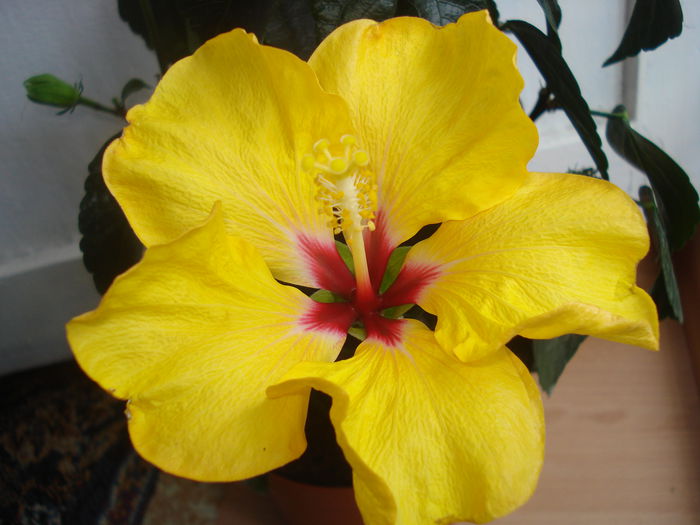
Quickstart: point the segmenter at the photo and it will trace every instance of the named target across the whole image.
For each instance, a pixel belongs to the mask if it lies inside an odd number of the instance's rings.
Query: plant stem
[[[109,107],[87,98],[81,96],[78,100],[77,104],[89,107],[96,110],[112,114],[122,118],[126,117],[125,116],[125,110],[122,108],[112,107],[114,108]]]

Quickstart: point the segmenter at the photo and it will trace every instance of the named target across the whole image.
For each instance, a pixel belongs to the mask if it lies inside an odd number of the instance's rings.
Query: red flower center
[[[302,321],[307,328],[333,331],[345,334],[353,323],[361,323],[367,333],[367,338],[377,340],[389,345],[399,343],[402,321],[382,316],[382,310],[398,306],[415,303],[421,290],[435,277],[436,269],[432,268],[405,265],[392,285],[383,293],[378,292],[393,248],[386,234],[385,219],[378,213],[375,231],[364,231],[364,242],[371,285],[371,290],[359,293],[355,278],[334,247],[325,247],[307,238],[300,239],[300,244],[312,262],[312,270],[320,286],[343,298],[344,302],[326,303],[316,303]]]

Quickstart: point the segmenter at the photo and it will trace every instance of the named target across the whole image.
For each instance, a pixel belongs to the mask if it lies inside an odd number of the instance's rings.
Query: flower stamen
[[[375,226],[374,222],[377,203],[377,187],[374,174],[368,169],[370,159],[368,152],[358,147],[356,137],[346,134],[341,137],[339,143],[333,144],[327,139],[323,138],[315,142],[310,153],[304,156],[301,163],[304,170],[314,177],[317,189],[315,198],[319,205],[319,212],[329,218],[328,224],[335,235],[343,233],[353,256],[359,293],[366,289],[370,294],[371,286],[367,265],[362,232],[366,229],[374,232]]]

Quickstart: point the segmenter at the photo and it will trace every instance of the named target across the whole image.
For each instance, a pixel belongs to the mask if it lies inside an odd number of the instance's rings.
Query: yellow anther
[[[347,146],[351,146],[356,144],[356,138],[352,135],[348,134],[344,134],[346,135],[341,136],[340,141],[341,144]]]
[[[316,141],[313,146],[313,151],[316,153],[322,153],[326,151],[327,151],[330,146],[330,142],[327,138],[323,138]]]
[[[338,142],[332,143],[327,139],[320,139],[313,144],[313,152],[303,156],[301,160],[301,167],[313,178],[317,188],[316,198],[321,215],[328,218],[328,227],[336,234],[343,232],[348,243],[365,229],[375,230],[374,222],[376,205],[376,187],[374,174],[366,168],[370,162],[369,152],[358,148],[357,138],[351,135],[343,135]]]
[[[362,167],[368,165],[369,161],[369,155],[366,151],[362,150],[358,150],[353,153],[353,161],[357,166]]]
[[[330,160],[329,167],[333,173],[338,175],[342,174],[346,172],[349,166],[348,162],[345,158],[337,157]]]

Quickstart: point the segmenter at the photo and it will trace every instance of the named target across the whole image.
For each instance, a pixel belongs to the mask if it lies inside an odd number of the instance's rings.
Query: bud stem
[[[81,96],[77,101],[77,104],[89,107],[96,110],[108,113],[124,118],[126,114],[124,108],[120,108],[116,107],[110,108],[90,99]]]

